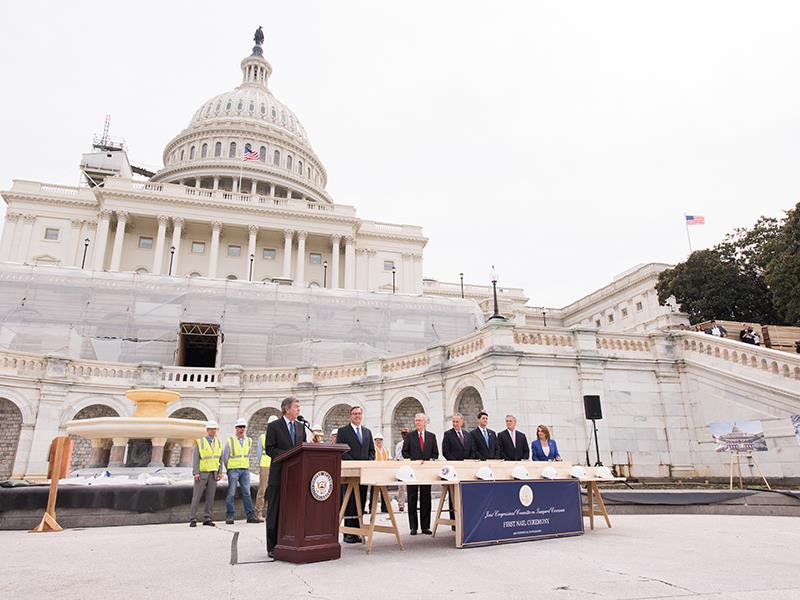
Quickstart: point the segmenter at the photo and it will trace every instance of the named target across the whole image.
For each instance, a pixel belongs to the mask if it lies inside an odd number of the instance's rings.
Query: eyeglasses
[[[240,426],[238,425],[234,427],[237,429],[244,429],[247,427],[243,425]]]

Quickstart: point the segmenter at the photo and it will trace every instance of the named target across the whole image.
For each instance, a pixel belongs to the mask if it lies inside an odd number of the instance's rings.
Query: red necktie
[[[419,437],[420,449],[423,450],[424,450],[424,441],[423,434],[421,433],[419,433]]]

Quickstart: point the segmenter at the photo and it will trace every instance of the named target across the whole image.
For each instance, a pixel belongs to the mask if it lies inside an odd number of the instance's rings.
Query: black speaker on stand
[[[600,458],[599,449],[599,443],[597,433],[596,420],[602,420],[602,409],[599,395],[584,395],[583,398],[586,419],[592,421],[596,453],[596,461],[594,466],[603,466]],[[587,463],[589,462],[588,455],[588,447],[587,450]]]

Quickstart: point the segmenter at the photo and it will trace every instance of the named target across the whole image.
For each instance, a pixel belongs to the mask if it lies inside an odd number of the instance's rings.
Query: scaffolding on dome
[[[58,354],[70,358],[122,363],[156,362],[165,365],[179,364],[179,341],[182,334],[211,335],[212,329],[198,330],[197,325],[216,326],[220,336],[215,366],[271,367],[325,365],[360,361],[424,349],[467,335],[483,325],[483,316],[474,301],[358,291],[292,287],[270,283],[85,271],[75,268],[0,264],[0,349],[41,355]]]

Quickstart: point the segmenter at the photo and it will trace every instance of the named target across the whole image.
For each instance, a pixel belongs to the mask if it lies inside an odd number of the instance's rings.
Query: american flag
[[[704,216],[694,215],[685,215],[686,223],[688,225],[702,225],[705,223]]]
[[[260,152],[253,150],[249,144],[247,144],[244,149],[243,161],[249,161],[253,160],[257,161],[260,160]]]

